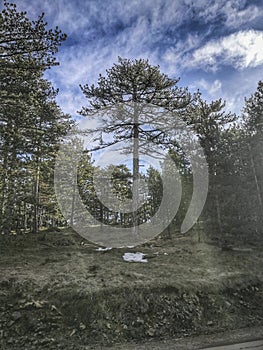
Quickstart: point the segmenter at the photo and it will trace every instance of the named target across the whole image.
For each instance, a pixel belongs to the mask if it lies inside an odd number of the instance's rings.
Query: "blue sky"
[[[48,71],[47,76],[60,90],[58,101],[64,112],[77,116],[77,112],[85,103],[85,99],[79,88],[79,84],[96,83],[99,73],[105,74],[105,69],[110,68],[119,56],[126,58],[148,58],[152,65],[159,64],[162,72],[167,73],[170,77],[181,78],[179,86],[188,86],[192,93],[199,88],[206,100],[222,97],[227,103],[226,109],[239,114],[244,104],[244,97],[248,97],[255,92],[258,81],[262,80],[263,56],[263,0],[257,0],[117,0],[44,0],[40,1],[26,0],[16,0],[18,9],[27,11],[30,18],[34,18],[44,10],[47,21],[51,27],[58,25],[68,36],[57,56],[60,65]]]

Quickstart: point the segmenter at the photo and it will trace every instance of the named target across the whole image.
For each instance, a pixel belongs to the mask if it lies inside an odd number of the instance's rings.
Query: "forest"
[[[4,2],[0,16],[0,292],[0,348],[9,350],[64,349],[72,350],[113,349],[175,349],[198,349],[217,344],[258,339],[262,335],[263,307],[262,239],[263,235],[263,81],[258,81],[257,89],[249,96],[244,96],[244,104],[240,114],[230,113],[223,98],[207,101],[199,90],[191,91],[189,86],[181,87],[179,77],[165,75],[159,65],[152,65],[149,59],[116,57],[115,63],[97,78],[96,84],[88,80],[77,87],[85,102],[74,115],[65,113],[57,101],[60,93],[47,73],[59,66],[57,56],[68,38],[59,27],[50,28],[43,13],[33,20],[14,4]]]
[[[45,77],[45,72],[57,64],[56,53],[67,37],[58,28],[48,29],[43,14],[35,21],[28,18],[26,12],[19,12],[15,5],[6,3],[0,15],[0,64],[1,68],[0,111],[0,182],[1,194],[0,229],[2,235],[36,233],[44,229],[66,226],[72,224],[78,214],[74,212],[74,202],[70,205],[68,218],[64,218],[57,203],[54,188],[54,167],[58,150],[66,135],[79,127],[74,118],[64,113],[56,101],[57,91]],[[81,86],[82,91],[87,99],[87,106],[79,106],[81,116],[88,118],[104,107],[111,107],[119,103],[127,104],[134,102],[139,104],[148,103],[172,112],[194,130],[205,155],[209,176],[209,187],[205,206],[195,227],[209,237],[214,237],[221,242],[227,239],[248,240],[259,239],[262,235],[263,190],[262,123],[263,101],[263,83],[259,80],[257,89],[252,95],[244,98],[244,106],[239,116],[225,111],[225,103],[222,99],[206,102],[200,92],[190,93],[188,89],[179,87],[177,79],[173,79],[162,73],[159,66],[151,66],[147,60],[141,59],[132,60],[119,57],[118,62],[102,76],[98,77],[98,84]],[[130,120],[124,113],[122,117],[103,119],[103,124],[94,131],[100,132],[100,139],[92,151],[95,152],[122,141],[129,141],[134,138],[146,142],[150,141],[164,149],[178,167],[183,188],[180,206],[176,215],[162,234],[171,237],[178,232],[190,202],[193,190],[193,176],[190,162],[182,147],[174,137],[179,132],[170,120],[169,131],[161,130],[148,120],[148,128],[142,128],[143,121]],[[100,170],[102,179],[107,172],[111,177],[113,190],[120,200],[131,199],[134,185],[140,176],[148,185],[147,199],[136,213],[137,225],[148,221],[158,209],[161,201],[163,188],[159,171],[151,166],[145,172],[139,172],[139,158],[130,169],[126,164],[112,165]],[[117,212],[103,205],[98,198],[92,181],[94,172],[98,171],[91,156],[93,152],[86,150],[78,163],[77,189],[87,209],[95,219],[106,225],[126,227],[134,224],[134,214]],[[107,134],[113,135],[110,142],[107,138]]]

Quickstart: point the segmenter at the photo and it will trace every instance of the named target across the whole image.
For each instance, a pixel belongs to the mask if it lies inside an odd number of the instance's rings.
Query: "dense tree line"
[[[181,119],[185,124],[193,129],[204,151],[209,173],[209,189],[206,204],[199,220],[199,226],[209,236],[223,240],[233,237],[248,239],[262,236],[263,192],[262,120],[263,110],[263,84],[260,80],[256,92],[246,100],[240,116],[225,111],[225,103],[220,99],[207,103],[199,92],[192,94],[185,88],[178,87],[178,79],[172,79],[161,73],[159,66],[151,66],[147,60],[139,59],[134,61],[122,58],[107,71],[105,76],[100,75],[97,85],[87,85],[80,87],[87,98],[87,106],[82,107],[81,114],[88,118],[101,111],[101,125],[91,132],[100,133],[98,143],[94,145],[92,152],[121,144],[124,152],[132,154],[132,166],[130,170],[125,164],[111,165],[102,169],[94,166],[90,153],[85,152],[79,163],[77,188],[71,187],[72,202],[68,210],[69,214],[65,221],[59,211],[53,187],[53,175],[56,153],[63,137],[74,124],[70,116],[63,113],[56,102],[57,92],[44,77],[44,71],[57,64],[55,54],[66,37],[58,28],[48,30],[42,13],[35,21],[28,19],[26,12],[19,12],[14,4],[5,3],[0,15],[0,233],[37,232],[41,226],[72,224],[79,214],[74,210],[75,197],[78,190],[88,210],[96,220],[108,225],[131,226],[150,221],[152,216],[158,211],[163,195],[161,172],[152,166],[146,171],[140,171],[140,153],[154,153],[159,148],[172,158],[178,169],[183,187],[181,202],[178,212],[167,229],[170,236],[179,230],[190,202],[193,191],[191,162],[182,145],[187,141],[181,133],[180,125],[174,119]],[[102,204],[93,182],[94,172],[103,180],[110,178],[112,192],[123,206],[118,210]],[[144,196],[144,204],[137,210],[124,211],[126,199],[132,200],[134,209],[140,196]],[[143,192],[138,185],[139,178],[147,182],[148,190]],[[149,106],[154,106],[172,114],[161,113],[161,116]],[[103,114],[104,109],[111,108],[111,114]]]
[[[126,60],[119,57],[119,62],[110,69],[105,77],[99,76],[98,85],[87,85],[81,88],[88,100],[88,106],[82,109],[82,114],[88,117],[93,116],[95,111],[120,103],[130,106],[132,101],[132,111],[128,108],[122,107],[121,111],[112,113],[109,119],[102,117],[103,123],[93,131],[103,134],[113,134],[113,140],[106,142],[101,142],[93,151],[136,138],[141,142],[141,153],[145,151],[145,141],[153,142],[164,147],[173,159],[179,169],[183,186],[183,196],[178,213],[168,228],[169,236],[173,232],[177,232],[189,205],[193,189],[191,165],[187,156],[178,142],[173,136],[181,130],[173,121],[164,119],[168,126],[167,132],[159,129],[155,117],[148,111],[143,114],[147,116],[146,121],[138,113],[137,103],[141,104],[149,103],[173,112],[193,128],[200,142],[205,154],[209,172],[209,189],[206,204],[199,222],[199,226],[209,236],[224,241],[231,237],[239,237],[243,239],[254,238],[262,233],[262,215],[263,211],[262,198],[262,155],[260,151],[262,144],[262,121],[263,85],[260,81],[257,90],[250,98],[245,100],[245,106],[240,116],[225,112],[225,102],[220,99],[209,103],[203,100],[200,93],[190,94],[187,89],[179,89],[176,85],[178,81],[170,79],[161,73],[158,66],[154,67],[150,66],[147,60]],[[148,199],[138,212],[138,223],[146,222],[158,209],[162,196],[162,185],[160,179],[160,174],[156,169],[150,168],[147,174],[140,173],[138,169],[138,161],[139,144],[131,144],[129,149],[133,154],[133,167],[131,175],[132,183],[139,177],[145,177],[149,185]],[[116,215],[115,225],[118,220]]]
[[[25,12],[19,12],[14,4],[4,3],[4,9],[0,14],[0,194],[0,229],[2,233],[26,231],[38,231],[40,225],[52,221],[57,209],[52,186],[52,165],[57,147],[61,138],[69,128],[70,124],[69,116],[63,114],[55,101],[57,92],[43,76],[45,70],[57,64],[54,56],[59,46],[66,38],[57,27],[55,30],[47,30],[43,14],[35,21],[29,20]]]

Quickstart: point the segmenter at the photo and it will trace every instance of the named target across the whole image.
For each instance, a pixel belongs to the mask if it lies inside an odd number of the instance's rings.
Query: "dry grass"
[[[58,328],[62,327],[73,343],[85,338],[89,341],[110,342],[153,337],[172,336],[176,334],[191,334],[245,325],[251,314],[254,324],[262,323],[263,252],[261,246],[234,251],[223,251],[217,246],[206,243],[198,243],[195,238],[179,237],[173,240],[156,240],[132,249],[114,249],[103,252],[96,251],[97,246],[85,241],[68,229],[58,232],[48,233],[45,241],[40,241],[38,236],[18,237],[7,244],[1,244],[0,284],[3,288],[0,297],[4,303],[13,305],[7,313],[6,323],[15,309],[35,300],[42,301],[43,305],[35,313],[39,321],[39,313],[48,320],[58,310],[58,319],[52,321]],[[132,252],[139,251],[147,255],[148,263],[128,263],[123,261],[122,256],[127,251]],[[33,327],[23,331],[17,320],[18,332],[23,340],[26,333],[36,336],[38,331]],[[56,338],[58,343],[63,334],[58,332]],[[47,334],[53,331],[45,329]]]

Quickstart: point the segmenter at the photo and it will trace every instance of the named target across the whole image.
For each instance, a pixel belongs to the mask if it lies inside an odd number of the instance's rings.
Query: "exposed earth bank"
[[[114,249],[102,252],[97,251],[95,245],[85,242],[68,230],[62,232],[48,234],[44,242],[35,236],[16,238],[7,242],[1,241],[0,299],[0,344],[2,349],[91,349],[100,346],[116,346],[130,342],[155,341],[197,336],[250,327],[263,327],[263,278],[262,273],[263,259],[262,246],[243,246],[235,250],[225,251],[214,245],[183,238],[170,241],[156,241],[131,249]],[[133,252],[139,251],[145,253],[149,263],[128,263],[123,261],[122,256],[126,251]]]

